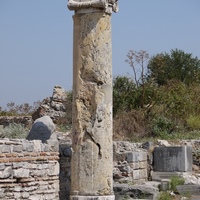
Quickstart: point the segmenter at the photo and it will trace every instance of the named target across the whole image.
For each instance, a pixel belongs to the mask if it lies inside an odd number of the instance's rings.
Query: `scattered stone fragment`
[[[49,116],[44,116],[40,118],[36,119],[27,137],[28,140],[41,140],[43,142],[47,141],[51,136],[52,134],[55,130],[55,126],[52,120]]]

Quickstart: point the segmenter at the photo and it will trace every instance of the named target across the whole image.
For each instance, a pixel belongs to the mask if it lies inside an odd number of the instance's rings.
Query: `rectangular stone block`
[[[147,169],[147,161],[140,161],[142,162],[137,162],[131,163],[129,164],[131,168],[135,170],[136,169]]]
[[[1,153],[11,153],[11,147],[8,145],[3,145],[1,148]]]
[[[29,152],[34,152],[34,145],[32,141],[23,140],[22,142],[23,150]]]
[[[196,195],[200,195],[200,185],[180,185],[176,186],[177,189],[179,194],[183,195],[190,194]]]
[[[14,145],[13,148],[13,152],[18,152],[18,153],[22,152],[23,147],[21,146],[23,145]]]
[[[114,195],[104,196],[80,196],[76,195],[78,196],[73,195],[71,197],[70,195],[70,200],[115,200],[115,196]]]
[[[161,191],[166,191],[170,189],[171,187],[171,180],[169,179],[162,179],[161,182]]]
[[[19,168],[20,169],[13,170],[13,177],[16,178],[25,178],[29,177],[30,171],[31,170],[27,169]]]
[[[139,151],[135,152],[137,151],[133,152],[129,152],[126,154],[126,158],[127,162],[139,162],[147,160],[147,152]]]
[[[156,172],[152,171],[151,174],[153,182],[154,181],[161,181],[163,179],[170,179],[171,177],[178,176],[182,177],[183,176],[190,175],[193,173],[191,172]]]
[[[168,147],[155,147],[153,154],[153,167],[154,171],[159,172],[183,172],[192,171],[192,165],[193,161],[192,156],[192,147],[188,146],[170,146]]]
[[[147,177],[147,169],[140,169],[138,170],[134,170],[133,173],[133,180],[144,179],[148,178]]]

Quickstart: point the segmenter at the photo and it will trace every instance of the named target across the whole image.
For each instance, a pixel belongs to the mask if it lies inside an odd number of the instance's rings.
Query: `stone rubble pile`
[[[67,94],[65,90],[60,86],[56,86],[58,85],[54,86],[52,97],[48,97],[44,99],[39,107],[32,115],[32,119],[35,121],[36,119],[46,115],[47,116],[51,117],[51,118],[55,124],[58,120],[66,115],[66,110]]]
[[[159,196],[159,191],[158,187],[156,187],[145,185],[138,185],[122,184],[118,184],[114,183],[114,186],[115,200],[121,200],[125,199],[129,200],[136,199],[156,200],[157,200],[158,194]]]

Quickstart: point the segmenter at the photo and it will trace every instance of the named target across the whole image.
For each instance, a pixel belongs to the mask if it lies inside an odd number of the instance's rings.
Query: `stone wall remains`
[[[20,124],[24,125],[26,127],[30,127],[32,125],[33,121],[31,116],[0,116],[0,125],[2,125],[4,127],[8,126],[8,125],[13,123]]]
[[[57,141],[50,140],[45,143],[41,143],[41,141],[37,140],[32,141],[15,139],[16,140],[2,139],[0,142],[0,199],[13,199],[46,200],[52,199],[57,200],[59,199],[59,159],[58,146],[59,146]]]
[[[128,142],[122,142],[118,141],[113,143],[114,148],[113,157],[114,166],[113,171],[113,176],[114,182],[123,183],[141,183],[145,181],[147,181],[148,177],[147,168],[148,170],[148,155],[146,150],[138,147],[137,144]]]
[[[59,136],[58,140],[47,140],[47,142],[43,143],[39,140],[27,141],[29,140],[9,139],[4,139],[0,140],[0,199],[10,199],[45,200],[49,199],[60,200],[69,200],[71,176],[71,157],[72,153],[70,136],[63,137]],[[151,178],[149,173],[153,170],[152,166],[152,151],[146,149],[142,143],[133,143],[122,141],[117,141],[113,143],[113,164],[114,162],[113,173],[114,184],[122,183],[127,184],[143,183],[145,181]],[[184,142],[184,145],[192,146],[195,151],[199,150],[199,141],[192,141],[190,142]],[[199,159],[195,164],[199,170]],[[198,156],[193,155],[194,162],[196,161]],[[199,179],[195,181],[198,182]]]

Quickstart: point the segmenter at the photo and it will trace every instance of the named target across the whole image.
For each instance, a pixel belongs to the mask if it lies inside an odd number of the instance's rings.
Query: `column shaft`
[[[102,196],[111,195],[113,194],[112,175],[113,166],[112,133],[112,57],[111,34],[111,15],[110,15],[100,11],[95,13],[77,13],[73,16],[74,22],[74,36],[73,79],[73,152],[71,170],[71,199],[76,199],[75,195],[84,196]],[[111,199],[115,199],[112,195]]]

